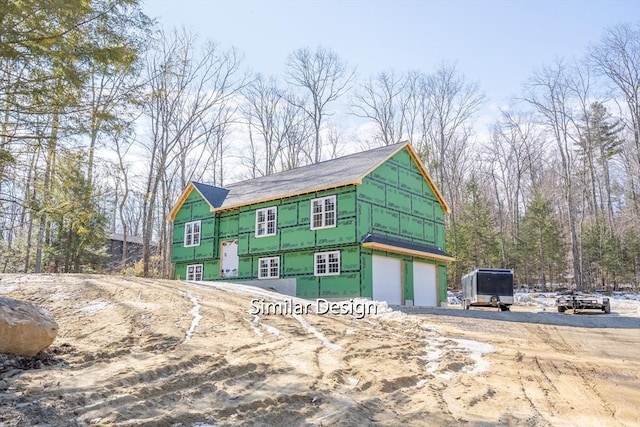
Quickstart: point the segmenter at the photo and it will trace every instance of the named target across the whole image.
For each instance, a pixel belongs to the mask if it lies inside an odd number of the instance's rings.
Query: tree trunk
[[[47,149],[46,164],[44,178],[42,200],[42,208],[48,205],[50,197],[53,179],[53,172],[55,165],[55,161],[57,145],[57,138],[59,123],[59,112],[56,110],[53,114],[51,133],[49,140],[47,142]],[[44,208],[40,216],[40,221],[37,238],[36,247],[35,264],[34,269],[35,273],[42,273],[42,263],[43,251],[45,240],[45,232],[48,227],[47,223],[48,221]]]

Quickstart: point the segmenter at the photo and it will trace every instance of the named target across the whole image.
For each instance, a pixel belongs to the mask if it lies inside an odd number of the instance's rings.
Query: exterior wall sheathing
[[[431,188],[406,150],[402,150],[363,179],[362,184],[357,187],[358,231],[360,237],[369,232],[410,241],[438,246],[444,248],[445,236],[444,212]],[[378,255],[401,259],[403,263],[403,276],[404,300],[414,300],[413,287],[413,261],[437,265],[438,300],[442,302],[447,301],[446,290],[446,264],[427,259],[376,250],[363,249],[361,257],[361,269],[363,276],[362,296],[371,298],[373,294],[371,273],[372,255]]]
[[[176,265],[176,278],[186,278],[186,265],[203,263],[204,269],[203,280],[220,280],[245,281],[258,279],[258,258],[280,256],[280,278],[296,278],[296,296],[304,298],[333,298],[372,297],[372,255],[381,255],[401,259],[403,263],[404,300],[413,300],[413,262],[431,263],[437,265],[438,301],[446,301],[446,264],[416,257],[362,248],[360,243],[364,235],[371,233],[438,246],[444,249],[444,213],[442,207],[407,150],[401,150],[363,179],[361,185],[351,185],[215,213],[211,213],[209,204],[194,189],[177,213],[174,222],[172,260]],[[336,194],[337,200],[337,227],[315,230],[310,230],[310,204],[312,199]],[[314,252],[341,250],[341,275],[316,277],[313,270]],[[238,240],[238,277],[222,278],[220,271],[220,247],[222,242]],[[277,205],[277,234],[273,236],[255,237],[255,210]],[[201,245],[190,248],[183,247],[185,222],[202,220]]]

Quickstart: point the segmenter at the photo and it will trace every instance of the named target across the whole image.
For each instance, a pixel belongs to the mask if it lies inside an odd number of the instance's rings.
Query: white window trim
[[[197,221],[192,221],[185,223],[184,234],[184,247],[190,247],[199,246],[201,241],[202,230],[201,221],[199,220]],[[198,226],[198,230],[199,230],[197,234],[198,238],[197,243],[196,243],[194,238],[193,237],[194,234],[192,230],[192,233],[191,231],[192,240],[191,244],[187,244],[187,238],[189,226],[191,225],[193,230],[193,225],[194,225],[197,224]]]
[[[202,281],[203,279],[203,264],[194,264],[190,265],[187,265],[186,270],[186,280],[191,281]],[[191,278],[190,275],[189,268],[193,268],[193,272]],[[197,270],[199,266],[200,271],[198,272]],[[199,274],[199,278],[198,279],[198,274]]]
[[[277,206],[265,208],[257,209],[255,213],[255,237],[258,238],[270,236],[273,236],[277,234]],[[264,212],[265,222],[264,220],[265,228],[265,234],[259,235],[258,232],[259,222],[258,220],[260,212]],[[268,219],[268,215],[270,210],[274,210],[274,229],[273,233],[268,233],[268,225],[269,223]]]
[[[263,279],[275,279],[280,277],[280,256],[274,257],[259,258],[258,263],[258,279],[262,280]],[[262,270],[261,265],[263,261],[268,262],[268,276],[262,276]],[[277,261],[278,272],[276,276],[271,276],[272,261]]]
[[[328,228],[335,228],[337,225],[337,200],[336,195],[333,195],[320,198],[312,199],[310,205],[310,230],[316,230]],[[325,206],[324,201],[328,199],[332,199],[334,207],[334,221],[333,225],[326,225],[326,220],[324,206]],[[314,202],[321,202],[322,208],[322,226],[314,227]]]
[[[330,251],[326,252],[318,252],[314,253],[314,276],[333,276],[341,274],[341,255],[340,251]],[[338,272],[329,272],[329,255],[337,255],[338,267]],[[318,273],[318,256],[322,256],[326,262],[326,266],[327,272],[325,273]]]

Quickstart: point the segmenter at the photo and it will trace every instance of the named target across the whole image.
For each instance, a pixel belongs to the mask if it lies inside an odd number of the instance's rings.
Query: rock
[[[7,353],[30,357],[51,345],[57,335],[58,325],[51,314],[45,310],[33,304],[4,297],[0,297],[0,353]]]

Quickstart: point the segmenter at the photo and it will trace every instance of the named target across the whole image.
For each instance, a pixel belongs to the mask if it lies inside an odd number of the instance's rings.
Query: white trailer
[[[513,291],[513,270],[509,269],[478,268],[462,277],[462,299],[461,303],[463,309],[468,309],[472,306],[496,307],[503,311],[508,311],[514,302]]]

